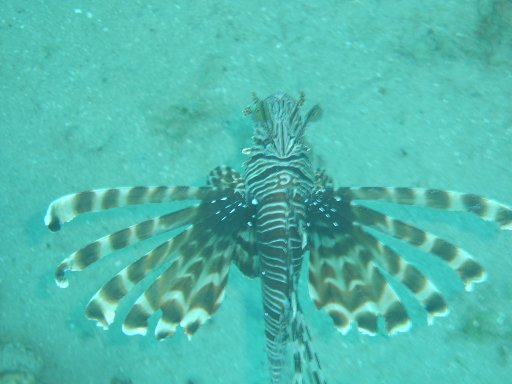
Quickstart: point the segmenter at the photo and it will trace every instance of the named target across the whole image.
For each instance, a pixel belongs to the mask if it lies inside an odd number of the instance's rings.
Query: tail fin
[[[305,321],[303,313],[299,304],[297,302],[297,310],[293,317],[291,324],[291,340],[294,364],[294,374],[292,384],[327,384],[323,376],[319,358],[313,348],[311,335],[308,327]]]
[[[311,334],[306,324],[302,310],[297,300],[296,291],[292,296],[292,301],[286,311],[280,318],[273,328],[276,333],[274,338],[267,338],[267,350],[270,366],[271,384],[327,384],[323,376],[320,363],[317,355],[313,348]]]

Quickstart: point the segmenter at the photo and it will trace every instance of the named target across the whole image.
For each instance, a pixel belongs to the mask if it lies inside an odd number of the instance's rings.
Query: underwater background
[[[63,291],[54,285],[53,272],[58,263],[73,250],[138,218],[152,217],[153,208],[79,217],[57,234],[49,232],[42,221],[49,202],[66,193],[103,187],[139,185],[203,185],[209,171],[222,163],[240,170],[244,159],[241,149],[250,145],[252,127],[241,111],[252,102],[252,91],[262,98],[281,90],[295,96],[304,90],[307,108],[319,102],[324,116],[306,132],[316,165],[326,169],[338,186],[416,186],[442,188],[479,193],[512,205],[512,4],[511,0],[351,1],[39,1],[0,1],[0,383],[46,383],[175,384],[267,383],[267,373],[259,281],[250,281],[232,267],[225,299],[218,312],[190,340],[181,332],[162,342],[155,341],[150,331],[146,337],[124,337],[118,320],[106,333],[84,318],[83,310],[92,294],[125,262],[125,252],[77,274],[70,274],[70,287]],[[456,242],[475,255],[488,271],[489,279],[467,295],[457,279],[444,281],[451,314],[429,326],[421,315],[411,332],[391,337],[359,335],[354,331],[342,337],[327,316],[314,308],[302,278],[302,303],[328,383],[506,383],[512,376],[512,236],[469,215],[427,213],[411,208],[402,212],[407,218]]]

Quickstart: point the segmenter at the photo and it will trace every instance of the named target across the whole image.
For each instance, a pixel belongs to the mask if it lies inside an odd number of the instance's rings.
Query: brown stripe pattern
[[[495,222],[503,229],[512,229],[512,211],[511,207],[492,199],[479,195],[446,190],[418,188],[390,187],[345,187],[336,189],[334,194],[345,199],[356,200],[374,200],[391,202],[399,204],[422,206],[429,208],[440,209],[450,211],[459,211],[470,212],[475,214],[484,220]]]
[[[209,186],[207,187],[188,187],[184,186],[172,187],[163,186],[151,187],[145,187],[138,186],[134,187],[127,187],[100,189],[71,194],[62,197],[51,203],[48,209],[44,220],[49,229],[53,231],[60,230],[61,225],[72,220],[78,215],[89,212],[97,212],[109,209],[124,207],[131,205],[156,204],[167,202],[186,200],[214,200],[219,191]]]
[[[119,302],[127,296],[136,285],[146,279],[153,281],[140,297],[136,299],[123,324],[123,331],[127,334],[145,334],[147,330],[147,319],[160,309],[161,315],[155,330],[156,337],[161,339],[172,335],[179,324],[190,337],[217,310],[223,298],[229,267],[233,257],[247,273],[254,274],[260,269],[254,258],[249,228],[252,212],[240,191],[242,180],[237,172],[228,167],[219,167],[210,173],[208,187],[152,187],[112,188],[79,193],[61,198],[51,204],[45,219],[48,226],[55,230],[60,229],[60,224],[68,221],[82,213],[99,211],[137,204],[147,204],[186,199],[202,201],[197,204],[153,218],[117,231],[94,241],[71,254],[60,263],[56,271],[56,282],[61,287],[68,287],[66,272],[83,270],[102,258],[122,249],[156,236],[170,233],[162,243],[121,270],[97,291],[87,306],[86,315],[106,330],[114,321]]]
[[[314,384],[325,384],[318,359],[312,350],[311,342],[304,336],[307,332],[300,308],[297,289],[302,263],[304,259],[306,232],[306,201],[310,198],[314,185],[314,175],[307,148],[303,143],[303,135],[306,123],[317,112],[309,112],[303,122],[300,112],[303,99],[295,100],[285,94],[277,94],[261,101],[257,101],[253,115],[255,125],[254,144],[247,152],[251,156],[245,164],[245,186],[248,197],[255,207],[255,239],[260,263],[267,356],[272,384],[289,383],[297,384],[306,382]],[[293,371],[289,370],[293,360]]]
[[[309,206],[309,243],[310,253],[309,276],[309,289],[311,297],[318,308],[323,308],[332,318],[337,328],[343,333],[347,333],[354,324],[361,332],[373,335],[379,332],[378,317],[384,318],[385,328],[380,331],[390,334],[408,330],[411,325],[409,315],[399,296],[389,283],[390,279],[404,286],[425,309],[429,325],[437,317],[447,315],[449,311],[445,299],[425,270],[421,270],[376,236],[374,232],[400,240],[420,250],[426,255],[436,256],[459,275],[467,291],[471,291],[476,283],[486,280],[486,272],[470,253],[437,235],[358,203],[362,201],[377,200],[436,209],[471,212],[485,220],[497,222],[502,229],[512,229],[511,220],[512,212],[511,208],[499,202],[477,195],[433,189],[389,187],[350,187],[333,189],[323,171],[317,171],[315,196]]]

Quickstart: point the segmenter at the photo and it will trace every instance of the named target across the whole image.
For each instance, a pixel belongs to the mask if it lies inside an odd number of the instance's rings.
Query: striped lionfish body
[[[267,352],[271,370],[272,383],[292,383],[291,372],[284,371],[293,356],[294,367],[288,366],[295,371],[293,382],[301,383],[302,366],[305,357],[313,383],[322,383],[318,361],[314,355],[305,355],[306,349],[312,353],[307,340],[303,340],[308,331],[303,322],[297,295],[297,286],[307,240],[307,202],[311,199],[314,187],[314,175],[307,148],[302,141],[307,122],[319,115],[318,107],[312,108],[303,122],[299,111],[303,101],[302,97],[298,102],[284,94],[278,94],[261,101],[256,100],[256,108],[253,114],[255,123],[254,146],[244,151],[250,157],[245,166],[245,188],[248,200],[255,205],[255,232],[256,248],[260,263]],[[314,358],[316,365],[309,367],[309,361]],[[286,351],[291,346],[293,351]]]
[[[423,307],[429,321],[449,312],[442,294],[425,271],[380,239],[388,237],[397,239],[441,260],[459,276],[468,291],[477,283],[485,280],[485,271],[468,252],[434,234],[364,205],[364,201],[377,200],[436,209],[471,212],[485,220],[496,222],[503,229],[512,229],[512,209],[504,204],[478,195],[433,189],[386,187],[333,187],[331,179],[321,171],[313,172],[304,138],[306,125],[320,116],[320,109],[316,106],[302,118],[300,111],[304,97],[296,100],[284,94],[275,94],[261,101],[256,99],[252,114],[255,125],[253,146],[243,151],[248,155],[243,176],[229,167],[218,167],[210,173],[205,187],[134,187],[101,189],[63,196],[51,203],[44,221],[52,231],[59,230],[62,224],[81,214],[134,205],[181,201],[191,201],[187,207],[139,223],[96,240],[69,255],[57,266],[56,281],[60,287],[68,286],[66,272],[83,270],[103,257],[141,241],[160,235],[164,240],[153,249],[122,269],[96,292],[87,305],[86,315],[105,329],[113,323],[119,302],[142,280],[151,284],[134,302],[123,323],[125,334],[146,334],[150,317],[161,312],[154,332],[158,340],[173,335],[179,324],[190,337],[216,311],[223,299],[229,267],[233,262],[247,277],[261,277],[267,353],[272,384],[325,384],[319,361],[312,348],[310,332],[305,322],[297,295],[300,272],[304,257],[309,253],[309,293],[315,305],[329,314],[338,330],[345,334],[353,327],[366,334],[403,332],[410,328],[410,318],[391,282],[402,284]]]

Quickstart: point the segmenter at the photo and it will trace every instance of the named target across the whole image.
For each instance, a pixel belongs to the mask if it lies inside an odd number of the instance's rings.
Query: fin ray
[[[495,200],[479,195],[447,190],[420,188],[394,187],[342,187],[334,190],[334,195],[340,198],[350,200],[377,200],[406,205],[413,205],[450,211],[459,211],[470,212],[487,221],[496,222],[503,229],[512,230],[512,207]]]
[[[473,290],[473,284],[485,281],[486,277],[486,273],[483,268],[474,258],[470,253],[446,240],[430,232],[426,231],[386,214],[380,212],[368,207],[352,203],[352,210],[356,217],[358,222],[375,229],[380,232],[406,242],[428,254],[433,255],[441,259],[453,270],[457,273],[463,282],[467,291]]]
[[[136,187],[127,187],[99,189],[70,194],[64,196],[57,199],[51,203],[43,220],[50,230],[55,231],[60,230],[61,225],[72,220],[79,215],[90,212],[97,212],[115,208],[120,208],[132,205],[155,204],[166,202],[189,200],[210,200],[215,198],[219,191],[211,187],[163,186],[138,186]]]
[[[197,214],[199,205],[195,205],[157,217],[142,222],[120,230],[100,238],[77,250],[61,261],[56,270],[55,277],[57,285],[64,288],[68,286],[68,281],[65,275],[67,271],[81,271],[105,256],[124,248],[162,233],[167,232],[188,224],[194,219]]]

